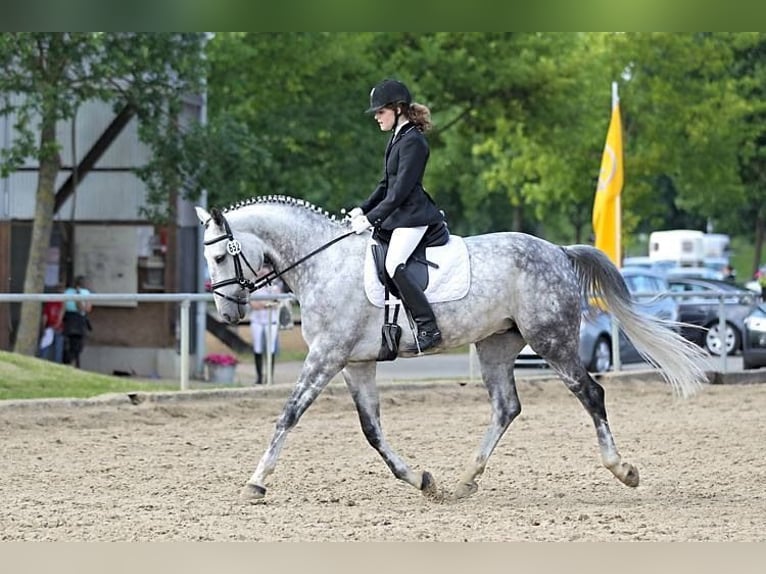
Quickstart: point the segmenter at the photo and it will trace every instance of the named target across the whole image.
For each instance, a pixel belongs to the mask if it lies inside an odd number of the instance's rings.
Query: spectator
[[[58,363],[63,363],[64,341],[63,327],[64,305],[64,301],[47,301],[43,304],[42,311],[42,327],[43,331],[41,336],[39,356],[44,359]],[[54,293],[62,293],[62,286],[59,284],[49,290]]]
[[[259,385],[264,383],[263,372],[263,360],[265,351],[270,353],[271,369],[271,381],[273,378],[275,361],[279,348],[278,340],[279,324],[279,305],[277,301],[253,300],[250,304],[250,324],[255,365],[255,372],[256,376],[254,384]],[[283,292],[281,281],[277,280],[257,291],[257,295],[275,295]],[[257,272],[259,278],[271,272],[272,267],[266,264]],[[267,350],[267,339],[272,343]]]
[[[90,301],[77,301],[69,300],[64,302],[63,330],[65,342],[64,347],[64,363],[73,365],[80,369],[80,356],[82,352],[87,332],[92,330],[88,316],[92,308]],[[91,292],[86,286],[87,282],[85,276],[77,276],[73,285],[65,289],[65,294],[90,294]]]

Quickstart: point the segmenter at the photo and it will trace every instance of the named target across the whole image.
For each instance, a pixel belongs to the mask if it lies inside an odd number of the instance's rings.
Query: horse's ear
[[[212,208],[210,212],[210,216],[211,215],[214,222],[217,226],[222,227],[223,225],[223,216],[220,210],[216,208]]]
[[[207,223],[211,219],[211,215],[202,207],[198,206],[195,206],[195,210],[198,218],[203,225]]]

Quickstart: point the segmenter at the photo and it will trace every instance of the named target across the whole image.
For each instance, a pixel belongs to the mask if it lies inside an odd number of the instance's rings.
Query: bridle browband
[[[241,243],[234,238],[229,223],[221,212],[220,217],[223,223],[225,233],[219,236],[204,242],[205,246],[226,240],[226,251],[233,257],[236,277],[212,283],[211,288],[213,294],[243,306],[247,303],[247,299],[235,298],[215,290],[221,287],[236,284],[247,290],[251,293],[272,283],[276,279],[318,253],[347,237],[355,232],[350,231],[337,237],[316,249],[279,272],[272,268],[270,272],[255,281],[245,278],[242,262],[248,267],[255,277],[257,273],[250,264],[242,251]],[[206,225],[214,218],[210,217],[203,225]]]

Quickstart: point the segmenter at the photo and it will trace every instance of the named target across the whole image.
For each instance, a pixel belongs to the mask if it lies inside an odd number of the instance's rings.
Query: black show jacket
[[[387,230],[392,230],[399,227],[415,227],[435,224],[444,220],[443,215],[423,187],[422,181],[430,151],[426,138],[411,122],[402,127],[389,143],[386,152],[383,176],[373,193],[360,206],[372,225]]]

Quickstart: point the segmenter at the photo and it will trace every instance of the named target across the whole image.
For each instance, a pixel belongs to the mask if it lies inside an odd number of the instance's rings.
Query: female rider
[[[417,351],[423,351],[439,344],[442,338],[431,306],[423,292],[410,276],[404,265],[430,226],[443,224],[444,217],[424,188],[422,182],[429,155],[429,146],[424,134],[431,128],[430,111],[426,106],[413,102],[408,88],[399,81],[388,79],[376,85],[370,93],[370,106],[367,112],[373,114],[382,131],[392,131],[392,136],[386,148],[383,177],[367,200],[350,212],[352,229],[359,234],[374,226],[380,235],[391,236],[385,263],[386,271],[400,292],[400,297],[416,325]]]

